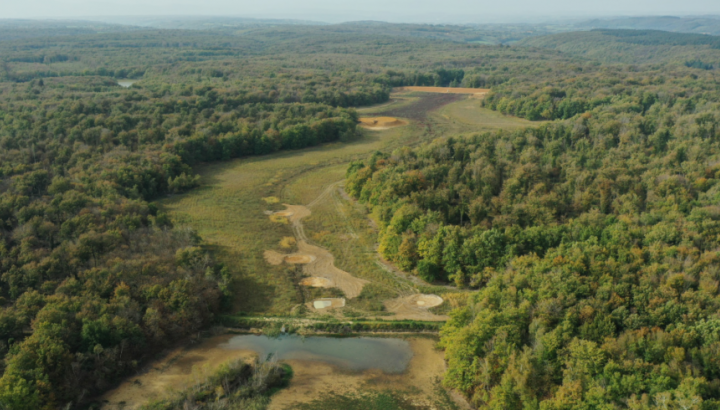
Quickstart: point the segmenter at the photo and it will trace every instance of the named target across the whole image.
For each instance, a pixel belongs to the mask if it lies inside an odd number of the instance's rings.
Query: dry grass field
[[[536,126],[540,125],[544,122],[533,122],[519,118],[506,116],[500,113],[482,107],[482,100],[470,98],[465,98],[446,105],[442,107],[436,112],[436,116],[448,121],[450,126],[456,129],[461,133],[466,133],[468,130],[472,132],[490,131],[497,129],[509,129]]]
[[[360,123],[359,126],[366,129],[375,130],[385,130],[396,127],[401,126],[407,125],[409,122],[392,117],[362,117],[359,119]]]
[[[184,194],[167,197],[160,203],[178,224],[192,227],[235,274],[235,312],[284,315],[302,313],[306,303],[318,298],[344,296],[336,289],[310,286],[302,264],[287,263],[283,255],[297,253],[301,240],[327,251],[334,257],[334,267],[366,282],[358,297],[348,298],[347,306],[331,314],[369,316],[390,315],[384,303],[389,300],[400,300],[419,293],[433,293],[441,295],[447,288],[425,286],[395,272],[380,262],[375,251],[376,233],[362,207],[346,197],[341,189],[348,162],[357,159],[363,159],[376,150],[389,151],[447,135],[467,134],[487,130],[535,125],[527,121],[506,117],[480,107],[480,100],[455,94],[449,95],[406,92],[394,94],[390,103],[360,110],[362,115],[389,116],[407,121],[409,125],[380,130],[361,131],[362,137],[347,143],[334,143],[312,148],[201,166],[195,170],[201,175],[201,187]],[[291,216],[280,213],[288,208],[283,204],[311,206],[312,212],[303,218],[303,238],[298,238]],[[266,251],[272,252],[280,263],[268,263]]]

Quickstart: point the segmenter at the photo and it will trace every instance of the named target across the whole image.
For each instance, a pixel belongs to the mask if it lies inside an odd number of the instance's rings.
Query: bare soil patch
[[[461,94],[450,94],[428,93],[421,96],[418,100],[406,105],[399,107],[390,109],[381,113],[370,113],[369,116],[372,115],[400,118],[405,118],[413,120],[424,120],[429,112],[439,108],[445,105],[459,100],[465,97]]]
[[[290,264],[307,264],[312,262],[316,259],[314,255],[298,254],[283,254],[273,250],[266,250],[264,253],[264,258],[269,264],[277,266],[284,262]]]
[[[116,388],[103,395],[100,401],[108,401],[102,406],[102,410],[135,410],[150,400],[160,399],[173,391],[178,391],[195,383],[203,377],[208,375],[215,371],[219,365],[235,359],[251,360],[256,354],[250,351],[222,349],[217,346],[226,343],[233,335],[224,335],[208,339],[197,345],[175,349],[164,357],[149,364],[143,373],[128,378]]]
[[[307,264],[312,262],[316,259],[313,255],[293,254],[291,255],[285,256],[284,261],[289,264]]]
[[[302,219],[310,215],[311,211],[307,207],[300,205],[294,205],[282,204],[286,207],[286,211],[279,211],[282,212],[289,212],[289,218],[290,222],[298,222]]]
[[[374,130],[385,130],[400,126],[407,125],[409,122],[392,117],[366,117],[359,119],[361,128],[364,128]]]
[[[308,276],[312,277],[325,279],[334,286],[342,290],[345,296],[349,299],[359,296],[365,284],[369,283],[367,280],[356,278],[349,273],[338,268],[334,264],[335,258],[330,252],[323,248],[308,243],[308,239],[301,221],[305,217],[312,215],[309,207],[316,203],[323,198],[325,193],[323,193],[307,207],[300,205],[285,205],[287,209],[280,212],[292,212],[288,219],[292,223],[293,231],[295,235],[298,249],[297,255],[303,255],[312,256],[313,260],[303,265],[303,273]],[[286,257],[285,261],[288,262]]]
[[[442,304],[443,300],[440,296],[425,294],[415,294],[411,295],[389,300],[384,303],[387,310],[396,314],[387,318],[395,320],[406,320],[445,321],[450,318],[445,315],[437,315],[429,311],[430,308],[438,306]]]
[[[306,275],[314,277],[323,278],[333,283],[334,286],[342,290],[346,297],[350,299],[359,296],[365,284],[370,282],[363,279],[359,279],[344,271],[338,268],[334,264],[334,257],[330,252],[322,248],[309,244],[304,241],[298,241],[298,247],[301,252],[315,256],[315,260],[307,264],[303,265],[303,271]]]
[[[407,86],[405,87],[399,87],[394,89],[394,91],[409,91],[424,92],[433,93],[456,94],[486,95],[490,90],[488,89],[471,88],[451,87],[435,87],[413,86]]]
[[[340,308],[345,306],[346,302],[346,298],[322,298],[314,301],[312,305],[315,309],[319,310],[331,308]]]
[[[303,286],[314,287],[318,287],[327,288],[334,287],[334,283],[330,280],[325,278],[317,277],[309,277],[301,280],[299,284]]]

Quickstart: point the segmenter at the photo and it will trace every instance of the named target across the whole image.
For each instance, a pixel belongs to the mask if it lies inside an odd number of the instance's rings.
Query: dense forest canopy
[[[655,30],[597,29],[591,31],[575,33],[563,33],[540,37],[527,38],[517,43],[523,46],[538,47],[558,50],[571,55],[577,55],[607,63],[643,64],[664,63],[668,62],[674,64],[695,61],[701,61],[705,63],[705,67],[719,67],[720,57],[720,37],[702,34],[684,33],[673,33]]]
[[[720,16],[707,15],[707,16],[645,16],[593,19],[575,24],[578,29],[596,28],[613,29],[658,30],[673,32],[703,34],[716,35],[720,35]]]
[[[393,87],[409,85],[491,87],[484,106],[502,113],[549,122],[537,128],[463,136],[447,136],[414,149],[404,148],[351,164],[346,190],[370,208],[380,227],[379,252],[400,267],[430,281],[452,284],[473,292],[466,304],[456,309],[442,332],[449,366],[445,384],[462,392],[481,408],[528,409],[716,408],[720,402],[717,250],[720,177],[718,56],[711,39],[696,40],[664,33],[591,32],[571,37],[548,37],[528,48],[471,44],[469,28],[436,27],[420,36],[425,27],[380,25],[364,23],[332,26],[274,25],[238,30],[131,30],[113,33],[74,33],[0,41],[0,354],[3,358],[0,405],[13,409],[50,409],[81,403],[139,367],[153,352],[212,323],[216,314],[231,305],[234,273],[218,262],[193,230],[177,226],[151,201],[198,186],[193,165],[359,138],[355,107],[386,102]],[[624,64],[639,52],[646,53],[649,64]],[[141,80],[127,89],[116,85],[119,77]],[[596,59],[576,55],[579,48],[597,50]]]
[[[475,290],[466,306],[455,310],[442,332],[449,368],[444,383],[465,393],[479,408],[500,409],[716,409],[720,404],[720,385],[717,361],[720,347],[718,221],[720,146],[720,84],[714,72],[669,62],[650,65],[580,65],[572,75],[555,71],[553,63],[541,63],[548,75],[496,85],[485,101],[487,107],[524,118],[558,120],[539,127],[512,132],[502,131],[461,138],[449,136],[415,149],[400,149],[353,164],[348,171],[348,192],[369,206],[380,225],[379,250],[389,260],[429,281],[448,282]],[[592,38],[606,33],[590,33],[582,40],[592,45]],[[663,33],[657,43],[673,35]]]
[[[140,366],[153,352],[208,325],[219,311],[231,304],[234,272],[216,262],[195,233],[174,223],[151,202],[164,195],[182,192],[198,185],[192,165],[357,138],[357,115],[351,107],[386,102],[393,85],[461,85],[481,87],[511,81],[512,76],[530,76],[533,59],[568,60],[559,54],[441,42],[424,39],[383,37],[369,31],[340,33],[337,28],[288,26],[240,36],[202,31],[140,31],[46,38],[28,38],[0,43],[3,56],[0,87],[0,295],[4,307],[0,315],[0,353],[4,358],[0,390],[0,404],[13,409],[49,409],[84,401]],[[142,80],[126,89],[117,85],[117,77]]]

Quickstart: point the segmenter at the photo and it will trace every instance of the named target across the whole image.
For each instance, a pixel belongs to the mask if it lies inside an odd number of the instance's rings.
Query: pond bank
[[[265,336],[225,334],[208,338],[196,344],[178,348],[149,364],[143,373],[129,377],[116,388],[108,392],[101,398],[103,410],[135,410],[149,400],[161,398],[192,385],[217,369],[220,364],[237,359],[252,361],[273,352],[278,352],[279,359],[293,368],[294,375],[289,386],[274,395],[269,409],[291,409],[294,403],[303,403],[318,399],[328,392],[347,393],[371,389],[404,391],[411,395],[414,401],[431,403],[439,381],[445,371],[443,352],[435,348],[436,339],[425,335],[407,335],[386,338],[368,337],[335,338],[314,336],[303,339],[298,336],[289,336],[289,345],[280,339],[269,339]],[[391,368],[381,370],[383,362],[387,362]],[[363,365],[364,357],[368,357],[368,363]]]

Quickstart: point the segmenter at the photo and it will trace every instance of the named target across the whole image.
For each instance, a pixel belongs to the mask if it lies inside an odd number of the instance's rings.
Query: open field
[[[403,92],[393,94],[391,103],[359,110],[364,114],[409,119],[407,126],[364,132],[363,138],[347,143],[335,143],[303,150],[213,164],[196,168],[202,177],[201,187],[185,194],[168,197],[160,203],[178,224],[193,227],[216,252],[219,258],[234,272],[236,297],[234,311],[267,314],[297,314],[305,304],[319,298],[348,296],[347,307],[325,314],[373,316],[391,313],[411,313],[409,318],[433,320],[426,308],[420,316],[411,316],[418,306],[394,306],[391,311],[383,302],[391,300],[404,300],[420,293],[437,293],[437,290],[396,274],[380,262],[375,251],[376,234],[363,208],[347,198],[340,189],[348,163],[356,159],[363,159],[376,150],[389,151],[402,146],[410,146],[448,134],[467,134],[479,131],[534,125],[528,121],[503,116],[482,108],[481,101],[456,94],[436,94]],[[365,284],[345,296],[326,286],[334,280],[313,267],[320,253],[325,264],[332,257],[332,267]],[[312,211],[302,217],[302,231],[291,221],[301,216],[305,205],[311,205]]]
[[[303,150],[237,160],[199,167],[202,187],[164,200],[160,203],[178,224],[190,226],[199,233],[234,274],[235,312],[248,312],[260,318],[272,315],[291,317],[303,326],[315,326],[313,321],[364,323],[371,328],[401,329],[404,319],[424,322],[407,322],[408,329],[437,329],[438,321],[447,320],[446,307],[455,303],[457,292],[450,287],[432,286],[383,262],[376,252],[377,232],[364,207],[351,200],[342,189],[348,162],[364,158],[376,150],[388,152],[403,146],[410,146],[445,135],[460,135],[501,128],[512,128],[535,125],[527,121],[502,116],[481,107],[481,100],[460,95],[403,92],[394,95],[391,103],[361,110],[363,115],[389,116],[407,121],[407,126],[362,131],[363,137],[348,143],[335,143]],[[329,403],[322,394],[331,390],[340,394],[352,394],[376,386],[417,392],[409,396],[415,401],[432,405],[441,390],[434,383],[444,372],[442,353],[434,350],[432,342],[428,340],[415,343],[416,355],[407,374],[391,376],[367,372],[353,375],[338,371],[330,366],[292,362],[296,381],[273,399],[271,406],[276,409],[293,408],[294,403]],[[330,308],[315,309],[313,301],[330,300]],[[172,371],[167,371],[167,383],[176,384],[180,382]],[[136,385],[126,381],[124,392],[132,391]],[[342,278],[350,280],[347,285],[337,283]],[[453,408],[449,402],[437,408]],[[166,388],[148,386],[157,391]],[[363,318],[374,322],[358,322]]]
[[[417,120],[423,120],[427,117],[429,113],[445,105],[459,100],[463,98],[461,95],[453,94],[430,94],[412,100],[405,104],[387,107],[381,107],[381,112],[376,113],[380,115]],[[369,113],[366,115],[373,115]]]
[[[359,126],[366,129],[375,130],[385,130],[399,126],[407,125],[409,122],[392,117],[362,117],[359,119],[360,123]]]
[[[473,88],[449,87],[438,87],[416,86],[406,86],[404,87],[398,87],[393,91],[412,91],[419,92],[436,93],[459,94],[482,95],[486,94],[491,90],[487,89]]]
[[[436,112],[436,116],[450,122],[460,133],[462,130],[483,131],[488,131],[498,129],[510,129],[537,126],[544,122],[535,122],[515,117],[506,116],[500,113],[482,107],[482,100],[469,98],[464,98],[440,107]]]

